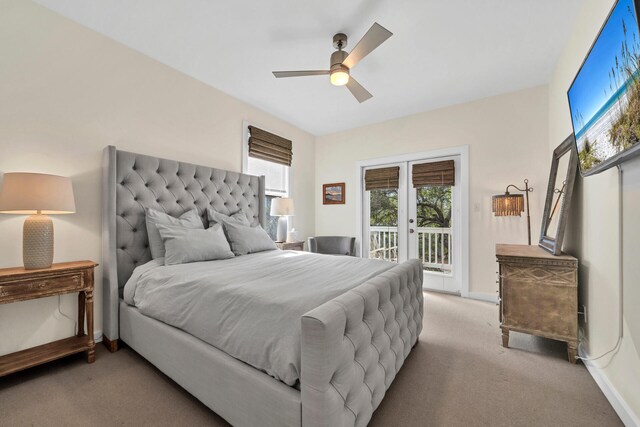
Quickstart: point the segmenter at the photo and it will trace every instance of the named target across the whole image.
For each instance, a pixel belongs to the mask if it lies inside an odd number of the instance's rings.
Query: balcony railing
[[[452,270],[451,254],[452,236],[451,228],[425,227],[416,227],[417,239],[417,253],[418,257],[422,262],[425,270],[450,274]],[[370,226],[370,258],[381,259],[394,262],[398,261],[398,234],[397,227],[375,226]]]

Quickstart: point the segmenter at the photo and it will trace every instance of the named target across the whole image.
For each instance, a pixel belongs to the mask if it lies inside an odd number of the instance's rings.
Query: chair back
[[[355,256],[355,238],[346,236],[317,236],[317,237],[308,237],[308,247],[310,252],[325,254],[338,255]]]

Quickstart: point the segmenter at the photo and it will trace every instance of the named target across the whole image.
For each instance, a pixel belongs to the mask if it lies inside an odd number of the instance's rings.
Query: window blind
[[[249,126],[250,137],[249,138],[249,149],[248,156],[268,161],[287,166],[291,166],[292,162],[292,141],[286,139],[253,126]]]
[[[399,186],[399,167],[395,166],[396,167],[390,167],[365,170],[365,191],[387,189],[397,189]]]
[[[455,164],[453,160],[447,160],[445,161],[432,162],[428,163],[414,164],[412,170],[412,181],[414,188],[429,186],[455,186]]]

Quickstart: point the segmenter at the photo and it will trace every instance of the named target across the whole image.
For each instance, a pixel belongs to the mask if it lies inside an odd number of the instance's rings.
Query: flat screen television
[[[640,42],[638,22],[638,0],[618,0],[612,9],[568,91],[568,97],[581,174],[585,176],[601,172],[626,160],[640,153]]]

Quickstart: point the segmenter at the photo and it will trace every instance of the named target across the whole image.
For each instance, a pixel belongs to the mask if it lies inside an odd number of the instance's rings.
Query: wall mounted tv
[[[581,174],[585,176],[601,172],[626,160],[640,153],[640,42],[638,22],[638,0],[618,0],[611,11],[568,91],[568,97]]]

